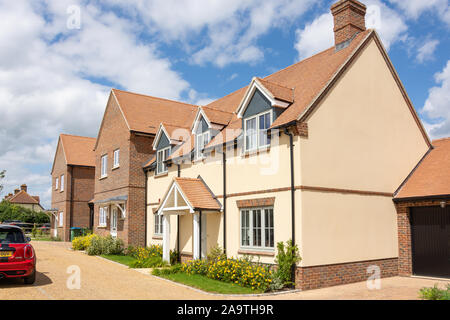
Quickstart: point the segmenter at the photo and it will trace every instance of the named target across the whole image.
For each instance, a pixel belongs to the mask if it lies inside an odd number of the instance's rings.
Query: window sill
[[[275,252],[273,251],[268,251],[253,249],[239,249],[238,252],[238,254],[247,255],[251,255],[264,256],[273,257],[275,256]]]
[[[163,240],[163,236],[161,235],[155,235],[151,238],[154,240]]]
[[[98,226],[97,229],[107,229],[107,226]]]
[[[120,168],[120,164],[119,166],[112,167],[112,170],[116,170]]]
[[[265,147],[263,147],[256,149],[247,151],[243,151],[241,155],[244,159],[245,158],[255,155],[258,155],[263,153],[267,153],[270,152],[271,147],[269,146]]]
[[[166,172],[157,174],[155,172],[155,176],[153,177],[158,178],[159,178],[168,176],[168,172]]]
[[[103,180],[107,178],[109,176],[105,175],[107,176],[100,177],[99,180]]]

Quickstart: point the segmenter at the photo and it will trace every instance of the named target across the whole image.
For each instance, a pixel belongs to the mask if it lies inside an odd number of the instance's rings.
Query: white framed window
[[[63,175],[61,175],[60,180],[60,191],[63,192],[65,187],[65,179],[64,181],[65,176]]]
[[[106,177],[107,177],[107,171],[108,159],[108,155],[103,155],[101,158],[101,178]]]
[[[269,249],[274,249],[274,222],[273,207],[267,207],[263,208],[257,208],[241,209],[241,247],[246,248]]]
[[[118,149],[114,151],[113,162],[113,168],[115,168],[119,167],[120,163],[119,161],[120,157],[120,149]]]
[[[58,190],[59,188],[59,179],[57,176],[55,179],[55,190]]]
[[[59,224],[59,227],[63,227],[64,218],[64,214],[65,213],[61,212],[60,211],[58,220]]]
[[[163,235],[163,216],[161,215],[155,214],[155,221],[154,234],[159,236]]]
[[[168,172],[168,168],[165,162],[163,161],[166,161],[170,155],[171,148],[169,147],[168,147],[161,150],[157,151],[157,166],[156,173],[157,175],[162,174]]]
[[[107,207],[100,207],[99,210],[99,227],[106,227],[107,225]]]
[[[205,146],[209,143],[211,138],[210,131],[206,131],[206,132],[199,134],[196,135],[196,139],[195,144],[196,144],[195,159],[200,159],[204,158],[203,150]]]
[[[272,111],[268,111],[246,119],[244,121],[244,137],[245,151],[252,151],[260,148],[264,148],[270,146],[271,140],[268,131],[272,123]]]

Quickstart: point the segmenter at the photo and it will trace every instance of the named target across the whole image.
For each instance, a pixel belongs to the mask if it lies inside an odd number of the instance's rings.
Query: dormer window
[[[168,158],[170,155],[171,149],[172,148],[168,147],[157,151],[157,160],[156,158],[157,163],[156,174],[158,175],[163,174],[168,172],[168,168],[166,163],[165,162]]]
[[[258,115],[244,119],[245,151],[252,151],[270,146],[271,140],[268,131],[272,123],[272,112],[268,111]]]
[[[210,131],[208,131],[198,134],[196,134],[196,144],[195,159],[203,159],[204,157],[203,150],[205,146],[209,143],[211,138]]]

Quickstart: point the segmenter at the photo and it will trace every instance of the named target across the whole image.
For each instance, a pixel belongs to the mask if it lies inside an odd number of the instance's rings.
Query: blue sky
[[[254,76],[265,76],[333,45],[333,24],[329,8],[334,1],[296,0],[267,0],[263,2],[255,0],[157,0],[143,1],[97,0],[93,1],[79,0],[0,0],[0,116],[4,124],[0,130],[0,169],[8,170],[4,194],[26,182],[32,194],[40,195],[46,208],[50,205],[50,172],[58,135],[62,133],[96,136],[111,87],[202,105],[247,85]],[[376,28],[381,37],[414,105],[432,138],[450,137],[450,60],[449,53],[450,9],[448,0],[364,0],[368,7],[367,20],[368,27]]]

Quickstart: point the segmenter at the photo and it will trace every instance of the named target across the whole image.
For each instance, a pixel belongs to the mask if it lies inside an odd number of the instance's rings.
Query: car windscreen
[[[0,244],[12,244],[25,243],[25,240],[23,232],[19,229],[15,228],[0,228]]]

